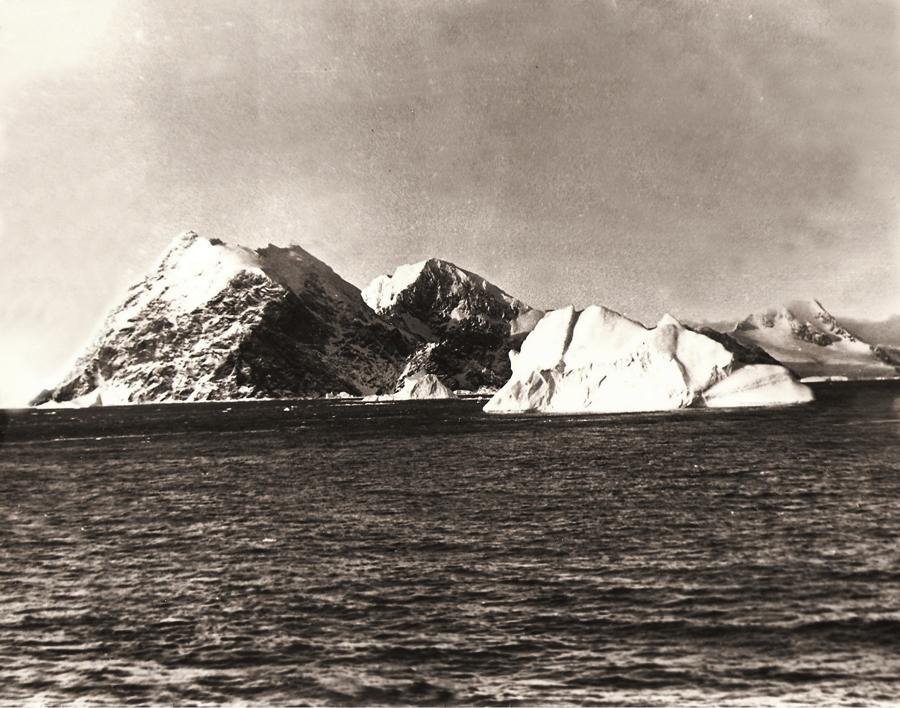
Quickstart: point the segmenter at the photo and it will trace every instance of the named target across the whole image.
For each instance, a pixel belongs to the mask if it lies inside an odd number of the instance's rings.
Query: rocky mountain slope
[[[413,339],[385,321],[364,304],[358,289],[335,274],[333,270],[298,246],[252,250],[188,232],[175,239],[151,274],[130,289],[124,302],[108,318],[96,340],[80,358],[69,376],[55,389],[43,392],[33,403],[76,401],[83,403],[117,404],[122,403],[304,396],[343,391],[358,394],[394,391],[399,374],[414,349]]]
[[[773,308],[764,312],[751,315],[734,325],[728,333],[735,339],[745,345],[760,347],[802,377],[842,376],[855,379],[866,378],[891,377],[900,375],[900,356],[888,347],[872,345],[860,339],[833,316],[817,300],[806,302],[794,302],[785,307]]]
[[[530,307],[479,276],[444,260],[430,260],[398,267],[393,275],[381,275],[361,291],[365,302],[376,312],[416,337],[418,345],[402,376],[414,376],[421,373],[433,374],[453,389],[475,390],[484,387],[496,388],[503,385],[510,375],[509,350],[517,348],[542,317],[544,312]]]
[[[547,412],[552,413],[600,413],[665,410],[689,407],[729,407],[794,404],[812,400],[812,390],[798,383],[792,373],[758,350],[742,346],[723,335],[711,336],[689,329],[667,314],[652,329],[604,307],[593,306],[579,312],[570,306],[547,314],[524,341],[520,353],[512,355],[512,377],[483,408],[492,413]]]

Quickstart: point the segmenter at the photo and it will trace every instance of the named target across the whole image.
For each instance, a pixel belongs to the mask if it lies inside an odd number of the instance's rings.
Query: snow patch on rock
[[[142,313],[149,303],[156,301],[167,304],[170,322],[179,314],[189,313],[204,305],[219,293],[226,289],[235,276],[245,271],[262,275],[258,257],[252,250],[237,246],[228,246],[221,242],[200,237],[196,232],[188,231],[174,237],[150,276],[132,288],[124,305],[115,314],[107,326],[117,330],[126,327],[131,320]]]
[[[426,260],[411,264],[405,264],[397,267],[392,275],[385,274],[377,277],[361,291],[363,300],[374,310],[378,312],[387,310],[395,305],[400,295],[419,279],[428,262]]]

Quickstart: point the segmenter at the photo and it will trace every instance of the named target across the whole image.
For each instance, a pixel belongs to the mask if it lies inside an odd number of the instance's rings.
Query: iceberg
[[[793,374],[782,365],[754,365],[736,369],[728,376],[714,385],[702,394],[705,407],[734,407],[757,406],[788,405],[811,401],[813,396],[810,388],[797,381]]]
[[[381,395],[369,395],[362,398],[363,402],[382,402],[416,400],[445,399],[454,399],[458,397],[433,374],[417,374],[403,379],[397,391],[393,394]]]
[[[510,352],[512,377],[485,405],[484,410],[490,413],[544,412],[549,413],[608,413],[669,410],[690,407],[731,407],[797,404],[813,400],[812,389],[798,382],[789,370],[775,363],[757,363],[759,355],[730,340],[726,341],[690,329],[668,314],[651,329],[608,308],[593,305],[580,312],[570,306],[547,313],[525,340],[519,353]]]
[[[396,400],[445,399],[453,399],[457,396],[433,374],[425,374],[423,375],[406,378],[397,392],[392,397]]]

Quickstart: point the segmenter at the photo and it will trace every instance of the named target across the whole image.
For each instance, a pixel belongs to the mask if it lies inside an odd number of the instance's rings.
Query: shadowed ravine
[[[766,410],[687,410],[674,413],[580,417],[487,417],[473,401],[366,405],[338,402],[256,402],[11,412],[0,447],[2,538],[0,551],[0,698],[152,703],[245,700],[279,703],[615,703],[773,701],[868,703],[895,700],[900,690],[900,384],[884,382],[816,386],[818,401],[807,406]]]

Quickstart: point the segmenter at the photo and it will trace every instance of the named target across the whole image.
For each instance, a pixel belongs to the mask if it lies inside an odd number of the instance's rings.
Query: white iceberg
[[[801,383],[814,383],[837,382],[847,382],[851,380],[848,376],[842,375],[837,375],[829,376],[826,375],[822,376],[807,376],[800,379]],[[873,379],[868,380],[889,380],[895,377],[877,377]]]
[[[419,374],[403,378],[399,388],[395,393],[386,395],[369,395],[362,398],[363,402],[381,402],[415,400],[444,399],[454,399],[458,397],[433,374]]]
[[[545,412],[550,413],[604,413],[666,410],[696,406],[727,407],[795,404],[813,400],[812,389],[797,382],[790,371],[779,365],[742,362],[742,347],[734,342],[732,347],[686,327],[667,314],[653,329],[601,306],[591,306],[581,312],[569,307],[548,313],[527,337],[519,354],[511,353],[512,377],[488,402],[483,410],[493,413]]]
[[[443,399],[449,399],[456,398],[456,395],[433,374],[426,374],[422,375],[406,378],[397,392],[393,396],[395,400]]]
[[[786,405],[809,402],[814,399],[811,389],[801,383],[784,367],[776,365],[765,365],[761,364],[736,368],[725,378],[715,384],[702,394],[703,404],[707,407],[733,407]]]

